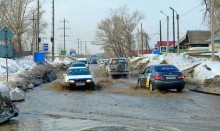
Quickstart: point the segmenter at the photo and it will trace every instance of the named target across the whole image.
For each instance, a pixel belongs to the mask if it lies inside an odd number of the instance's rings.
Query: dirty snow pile
[[[181,53],[183,54],[165,54],[161,55],[151,54],[147,54],[140,57],[135,57],[131,59],[129,63],[132,65],[133,68],[135,68],[141,65],[146,64],[144,65],[153,64],[160,64],[165,62],[166,63],[175,65],[180,71],[184,71],[188,69],[193,68],[193,78],[199,84],[203,84],[203,82],[207,79],[211,79],[217,76],[220,76],[220,62],[218,61],[211,61],[210,59],[200,58],[191,57],[191,56]],[[136,63],[134,64],[131,63]]]
[[[33,56],[29,56],[27,57],[26,57],[19,59],[16,60],[10,59],[7,60],[8,64],[8,74],[11,75],[14,73],[16,73],[22,70],[24,70],[28,68],[34,64],[32,57]],[[6,59],[4,58],[0,58],[0,79],[2,80],[4,78],[6,79],[7,70],[6,69]]]
[[[53,70],[57,68],[47,62],[43,63],[34,63],[32,56],[28,56],[21,59],[11,60],[13,59],[8,59],[8,74],[9,74],[8,78],[8,82],[6,81],[7,75],[6,59],[2,58],[0,58],[0,70],[1,74],[0,79],[0,91],[3,92],[10,92],[10,98],[12,99],[20,100],[25,99],[24,90],[29,89],[41,84],[42,83],[46,82],[50,82],[56,79],[56,75]],[[11,93],[13,93],[12,97],[11,98]]]

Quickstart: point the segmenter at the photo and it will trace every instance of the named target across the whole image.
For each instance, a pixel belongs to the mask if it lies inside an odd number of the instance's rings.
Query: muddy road
[[[20,111],[20,115],[1,125],[0,130],[15,131],[25,131],[66,130],[106,131],[136,131],[140,130],[153,131],[205,131],[209,130],[216,131],[220,130],[220,97],[216,96],[192,92],[184,89],[182,93],[176,93],[175,91],[171,91],[164,93],[157,91],[151,92],[146,89],[135,89],[136,79],[134,78],[129,78],[127,79],[117,79],[109,80],[103,79],[105,84],[101,90],[90,91],[80,90],[75,91],[61,90],[54,88],[49,88],[55,83],[48,83],[35,88],[32,90],[27,92],[27,97],[25,101],[15,103]],[[101,75],[96,75],[97,81],[104,77]],[[98,70],[98,65],[93,65],[92,69]],[[62,79],[58,79],[56,82],[62,81]]]

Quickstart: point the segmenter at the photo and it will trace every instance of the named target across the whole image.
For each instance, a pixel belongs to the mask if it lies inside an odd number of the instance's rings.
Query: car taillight
[[[182,74],[177,77],[180,79],[184,79],[186,77]]]
[[[160,79],[164,79],[164,77],[160,75],[157,74],[153,77],[157,80]]]

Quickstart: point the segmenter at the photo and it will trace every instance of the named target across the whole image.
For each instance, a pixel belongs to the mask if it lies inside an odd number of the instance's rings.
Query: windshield
[[[87,60],[79,60],[76,62],[82,62],[86,64],[88,63]]]
[[[156,72],[173,72],[180,71],[174,66],[156,66],[154,67],[155,71]]]
[[[72,64],[72,67],[83,67],[87,66],[83,63],[76,63]]]
[[[69,76],[74,75],[90,75],[91,74],[89,70],[85,68],[79,68],[75,69],[69,69],[67,72],[68,77]]]

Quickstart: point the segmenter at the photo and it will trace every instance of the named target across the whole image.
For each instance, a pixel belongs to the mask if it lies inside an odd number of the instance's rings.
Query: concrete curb
[[[220,96],[220,94],[219,93],[215,93],[203,90],[203,87],[199,86],[194,87],[196,88],[192,88],[188,90],[191,91],[201,93],[213,95]]]

